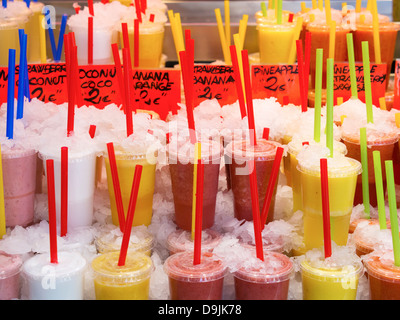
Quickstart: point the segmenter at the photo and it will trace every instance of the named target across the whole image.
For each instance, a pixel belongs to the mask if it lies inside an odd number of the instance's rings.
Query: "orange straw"
[[[331,257],[332,253],[331,243],[330,222],[330,216],[329,199],[328,178],[327,159],[325,158],[320,159],[321,181],[321,193],[322,199],[323,221],[324,242],[325,258]]]

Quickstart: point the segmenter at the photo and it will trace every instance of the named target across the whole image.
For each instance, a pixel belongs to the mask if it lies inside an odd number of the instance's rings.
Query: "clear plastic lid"
[[[225,150],[227,155],[239,161],[243,161],[255,159],[259,161],[266,161],[275,159],[276,152],[278,147],[282,147],[282,145],[278,142],[262,139],[257,139],[257,144],[254,146],[251,145],[249,140],[235,140],[228,144]]]
[[[180,252],[172,255],[167,258],[164,264],[164,270],[169,277],[179,281],[190,282],[206,282],[218,280],[224,277],[227,269],[221,258],[210,252],[203,251],[201,254],[201,260],[200,264],[193,264],[194,256],[192,252]]]
[[[234,274],[234,276],[240,279],[248,282],[263,283],[276,283],[288,280],[293,272],[293,264],[291,260],[287,256],[280,253],[271,251],[266,251],[268,252],[264,252],[264,260],[262,264],[257,264],[257,266],[252,265],[250,266],[243,266],[237,270]]]
[[[369,276],[379,279],[383,281],[395,283],[400,284],[400,267],[394,265],[394,258],[393,251],[389,250],[384,252],[375,252],[370,255],[364,259],[364,264]]]
[[[184,230],[180,229],[173,232],[168,236],[167,241],[167,247],[170,252],[175,253],[185,251],[192,251],[193,253],[194,247],[194,242],[192,239],[191,232]],[[203,250],[210,251],[218,245],[222,239],[222,235],[218,232],[214,230],[210,229],[202,230],[201,249]]]
[[[13,276],[19,273],[21,269],[22,263],[23,263],[21,257],[18,255],[13,255],[0,251],[0,279],[5,279]]]
[[[301,141],[301,139],[294,139],[288,143],[288,153],[292,154],[292,155],[296,156],[304,146],[303,143],[305,141]],[[345,144],[339,141],[335,140],[333,142],[334,153],[335,151],[344,154],[345,156],[347,153],[347,148]],[[326,148],[326,139],[324,139],[318,143],[313,140],[307,141],[309,145],[319,145]]]
[[[27,157],[37,154],[37,151],[33,149],[13,148],[15,149],[8,149],[2,150],[2,154],[1,152],[2,159],[13,159]]]
[[[172,140],[167,146],[167,154],[169,163],[177,163],[177,161],[188,164],[189,163],[194,163],[195,145],[188,141],[182,141]],[[201,146],[201,159],[203,163],[208,164],[208,163],[219,164],[221,160],[223,153],[223,147],[221,143],[213,140],[204,140],[200,141]]]

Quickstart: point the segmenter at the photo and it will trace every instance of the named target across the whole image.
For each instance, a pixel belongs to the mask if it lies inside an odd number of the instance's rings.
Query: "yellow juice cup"
[[[121,151],[118,151],[116,147],[115,153],[116,163],[119,179],[124,212],[125,217],[126,217],[129,204],[132,185],[136,165],[141,165],[143,166],[135,212],[133,220],[133,226],[145,225],[146,226],[150,225],[152,217],[153,193],[154,195],[156,163],[152,159],[148,159],[146,153],[135,153],[127,150]],[[112,224],[119,226],[118,216],[113,183],[108,155],[105,155],[105,162],[107,177],[107,181],[109,193],[112,218]]]
[[[163,47],[164,35],[164,23],[158,22],[152,22],[144,20],[139,25],[139,68],[160,68],[161,64],[161,60]],[[135,44],[134,37],[134,28],[133,19],[127,20],[128,26],[129,42],[132,65],[133,65],[134,61]],[[120,29],[120,40],[123,44],[122,32]]]
[[[260,63],[271,64],[287,63],[292,64],[295,62],[290,60],[290,52],[295,40],[296,32],[295,23],[284,23],[280,24],[272,23],[266,19],[259,19],[257,22],[258,37],[259,43]]]
[[[328,157],[328,182],[329,194],[331,239],[338,245],[346,245],[347,243],[351,212],[352,212],[357,177],[361,172],[361,162],[337,153],[333,158]],[[320,169],[319,160],[322,156],[321,151],[311,146],[298,154],[298,169],[301,175],[302,202],[303,208],[304,242],[307,249],[317,248],[322,247],[324,243],[322,210],[321,187]],[[310,160],[310,157],[313,153],[318,155]]]
[[[8,66],[8,61],[9,49],[16,49],[16,62],[20,63],[19,62],[20,49],[18,29],[25,29],[26,24],[28,19],[21,17],[15,17],[17,18],[3,19],[0,18],[0,66]]]
[[[30,9],[31,9],[33,13],[28,22],[26,28],[26,32],[28,36],[27,47],[27,59],[28,63],[41,63],[41,49],[40,34],[40,30],[42,27],[42,11],[44,4],[40,2],[35,2],[31,1],[30,5]]]
[[[118,266],[119,255],[119,251],[116,251],[103,254],[95,258],[92,262],[92,268],[94,272],[94,285],[96,300],[148,300],[149,294],[149,287],[151,274],[154,268],[150,257],[142,253],[128,251],[125,264],[124,266]]]
[[[329,262],[324,261],[320,263],[314,263],[305,259],[301,263],[302,286],[303,290],[303,300],[355,300],[356,298],[358,283],[359,279],[363,272],[363,265],[360,261],[355,260],[346,265],[330,265]]]

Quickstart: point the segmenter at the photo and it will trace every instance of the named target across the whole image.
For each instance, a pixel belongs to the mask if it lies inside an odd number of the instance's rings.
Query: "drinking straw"
[[[61,60],[61,56],[62,52],[63,42],[66,26],[67,21],[68,17],[67,14],[63,14],[62,17],[61,21],[60,30],[58,41],[56,58],[55,61],[58,62]]]
[[[118,45],[117,43],[113,43],[112,46],[112,51],[115,65],[118,82],[120,93],[120,95],[123,105],[125,105],[125,98],[124,94],[125,90],[124,85],[123,74],[122,67],[120,59]]]
[[[322,82],[323,60],[323,50],[323,48],[316,49],[316,64],[315,87],[315,94],[314,117],[314,141],[318,143],[320,142],[321,120],[321,100]]]
[[[201,248],[202,226],[203,206],[204,172],[204,165],[201,159],[198,160],[197,182],[196,203],[195,226],[194,250],[194,259],[193,263],[196,265],[201,263]]]
[[[263,17],[267,17],[267,10],[265,2],[261,2],[261,9]],[[269,6],[271,5],[272,7],[271,0],[269,2]]]
[[[354,44],[353,46],[353,34],[350,32],[346,34],[347,40],[348,58],[350,71],[351,89],[351,96],[353,99],[357,99],[358,97],[357,87],[357,83],[355,67]]]
[[[249,173],[250,183],[251,197],[252,205],[253,223],[255,238],[256,251],[256,255],[260,260],[264,261],[264,257],[262,240],[261,227],[261,221],[259,203],[256,168],[254,159],[249,160]]]
[[[88,63],[89,65],[93,64],[93,16],[89,16],[88,19],[88,58],[87,56]]]
[[[331,17],[331,9],[330,0],[325,0],[325,7],[326,21],[327,25],[331,25],[332,18]]]
[[[333,157],[333,59],[328,58],[327,61],[327,96],[326,103],[327,107],[326,116],[326,146],[329,148],[330,152],[330,157]]]
[[[90,125],[89,130],[89,134],[92,139],[94,138],[96,130],[96,125]]]
[[[42,15],[38,16],[39,30],[40,52],[40,59],[42,64],[46,63],[47,59],[46,40],[45,32],[45,28],[42,25],[42,19],[45,19],[45,17],[42,13]]]
[[[361,11],[361,4],[362,0],[356,0],[355,12],[358,13]]]
[[[63,238],[67,233],[68,225],[68,147],[63,146],[65,147],[61,147],[61,206],[60,215],[61,223],[60,234]]]
[[[277,23],[278,25],[282,24],[282,0],[278,0],[277,3]]]
[[[13,139],[14,127],[14,108],[15,86],[15,57],[16,49],[9,49],[8,72],[8,79],[7,112],[6,135],[8,139]]]
[[[369,56],[368,41],[363,41],[362,44],[362,52],[363,64],[364,78],[365,96],[365,100],[367,111],[367,122],[369,123],[373,123],[372,99],[371,85],[370,76],[370,67]]]
[[[213,11],[215,11],[216,18],[219,35],[222,49],[225,63],[228,65],[230,65],[231,64],[228,52],[228,44],[225,33],[224,32],[224,28],[222,20],[221,13],[219,8],[217,8]]]
[[[93,0],[88,0],[88,4],[89,14],[92,16],[94,16],[94,13]]]
[[[268,216],[269,209],[271,205],[271,202],[276,183],[280,168],[281,161],[283,153],[283,149],[282,147],[278,147],[276,153],[274,161],[273,166],[269,180],[265,197],[262,210],[261,212],[261,216],[262,228],[266,224]]]
[[[135,68],[139,67],[139,28],[139,21],[140,20],[136,19],[134,21],[134,66]]]
[[[383,185],[382,173],[381,164],[381,160],[380,151],[376,150],[374,151],[373,152],[373,156],[374,172],[376,185],[377,201],[378,211],[378,215],[380,227],[380,229],[386,229],[386,222],[385,203]]]
[[[239,70],[242,87],[243,88],[245,87],[244,81],[243,70],[243,64],[242,59],[241,52],[243,49],[243,43],[241,40],[239,35],[238,34],[234,34],[233,39],[234,37],[234,43],[236,50],[237,63],[239,67]],[[245,91],[242,88],[244,100],[246,99]]]
[[[292,46],[290,50],[289,57],[289,63],[294,63],[296,59],[296,40],[298,40],[299,39],[302,28],[303,19],[302,17],[298,17],[296,22],[295,29],[293,34],[294,34],[293,42]]]
[[[387,110],[385,97],[380,97],[379,100],[379,106],[381,110]]]
[[[135,0],[135,4],[136,18],[138,19],[140,23],[142,23],[141,10],[140,2],[139,0]]]
[[[318,7],[322,12],[323,8],[323,0],[318,0]]]
[[[178,38],[180,46],[183,49],[181,50],[185,50],[183,36],[183,31],[181,21],[181,17],[179,12],[174,14],[176,15],[175,16],[177,27]]]
[[[400,113],[395,113],[395,121],[397,128],[400,128]]]
[[[231,36],[230,17],[230,5],[229,0],[224,0],[224,8],[225,26],[225,31],[226,45],[228,48],[231,44]]]
[[[47,26],[50,42],[53,58],[54,61],[56,61],[57,55],[57,51],[56,47],[54,34],[51,21],[51,16],[52,15],[48,14]],[[49,12],[48,10],[47,14]]]
[[[306,99],[308,97],[309,81],[310,66],[311,54],[311,32],[306,32],[305,39],[304,58],[304,87],[305,95]]]
[[[133,128],[131,102],[131,71],[129,65],[130,58],[129,51],[126,47],[122,49],[123,53],[124,77],[125,86],[125,109],[126,123],[127,137],[129,137],[133,132]]]
[[[191,235],[192,241],[195,237],[196,217],[196,193],[197,187],[198,167],[198,162],[201,158],[201,143],[197,142],[195,143],[194,152],[194,157],[193,178],[193,186],[192,207],[192,224]]]
[[[330,26],[329,39],[329,53],[328,57],[334,59],[335,51],[335,43],[336,25],[336,21],[332,20],[329,25]]]
[[[242,120],[246,115],[246,107],[245,103],[243,90],[241,77],[238,63],[237,54],[236,48],[235,45],[231,45],[230,48],[231,57],[234,74],[235,83],[236,87],[236,91],[238,96],[238,99],[240,110]]]
[[[142,13],[144,14],[146,13],[147,5],[147,0],[141,0],[140,3]]]
[[[268,140],[269,140],[269,135],[270,129],[268,128],[264,128],[263,131],[263,139]]]
[[[322,201],[323,221],[324,243],[325,258],[331,257],[332,252],[331,243],[330,220],[329,196],[328,178],[327,158],[320,158],[321,184],[321,193]]]
[[[298,64],[299,82],[300,86],[301,106],[302,112],[308,111],[307,110],[307,97],[305,93],[305,82],[306,80],[304,74],[304,63],[303,50],[302,41],[300,40],[296,40],[297,56]]]
[[[24,30],[25,29],[19,29],[20,52],[19,73],[18,85],[18,89],[17,96],[18,94],[17,105],[17,113],[16,118],[18,119],[22,119],[23,117],[24,101],[24,95],[25,75],[25,71],[24,67],[25,63],[24,59],[26,59],[26,53],[25,55],[27,44],[27,35],[25,35]]]
[[[128,251],[129,243],[132,227],[133,220],[135,211],[138,193],[139,189],[143,165],[136,165],[134,175],[129,204],[127,215],[127,218],[123,234],[123,237],[119,257],[118,266],[124,266],[126,261],[127,251]]]
[[[3,8],[7,8],[7,0],[2,0],[2,4]]]
[[[2,161],[1,148],[1,144],[0,147],[0,238],[1,240],[6,233],[6,225],[5,210],[4,193],[3,176]]]
[[[243,49],[241,53],[242,55],[243,68],[246,98],[248,124],[250,137],[250,144],[252,145],[256,145],[257,143],[256,131],[254,117],[253,105],[252,92],[250,76],[250,70],[248,56],[248,51]]]
[[[336,105],[339,105],[343,104],[343,97],[337,97],[336,101]]]
[[[127,49],[129,53],[129,58],[130,56],[130,46],[129,39],[128,28],[127,23],[123,22],[124,23],[121,23],[122,30],[123,44],[123,48],[125,48]]]
[[[377,5],[376,0],[374,0],[372,4],[371,4],[373,20],[373,39],[374,45],[375,63],[380,64],[381,62],[381,48],[380,44],[379,27],[379,21],[377,9]]]
[[[312,0],[312,9],[317,9],[317,1],[316,0]]]
[[[293,22],[294,14],[292,13],[290,13],[288,17],[288,22],[291,23]]]
[[[368,220],[370,217],[370,206],[369,191],[368,168],[367,142],[366,129],[365,127],[361,128],[360,129],[360,150],[362,169],[362,187],[363,197],[364,211]]]
[[[399,268],[400,265],[400,245],[399,230],[397,212],[397,207],[395,187],[394,179],[393,164],[392,160],[386,160],[385,163],[386,177],[387,183],[388,199],[390,214],[390,220],[392,237],[394,258],[394,265]]]
[[[179,52],[184,50],[184,45],[179,36],[179,33],[181,33],[178,29],[178,25],[174,15],[173,10],[168,10],[168,15],[171,26],[171,28],[173,39],[175,46],[176,51],[178,59],[180,59],[179,56]]]
[[[244,44],[247,27],[248,19],[248,15],[246,14],[244,14],[242,18],[239,22],[239,32],[238,30],[240,42],[242,45],[243,46]]]
[[[150,14],[149,20],[150,22],[154,22],[155,16],[155,14]]]
[[[112,142],[108,142],[110,143],[107,143],[107,149],[108,155],[111,174],[116,204],[118,219],[121,232],[123,232],[125,227],[125,217],[123,204],[119,179],[118,172],[115,155],[114,146]]]
[[[55,193],[54,170],[54,159],[47,159],[46,162],[47,179],[48,191],[48,210],[49,228],[50,250],[50,263],[58,263],[57,244],[56,216]]]
[[[69,57],[70,67],[69,69],[70,73],[70,78],[68,90],[69,95],[68,93],[69,98],[68,103],[67,126],[67,135],[69,136],[73,133],[74,129],[74,117],[75,106],[76,100],[75,102],[76,96],[74,92],[73,85],[72,85],[74,81],[73,76],[74,71],[73,67],[74,63],[73,53],[72,52],[73,48],[69,47],[70,49]]]

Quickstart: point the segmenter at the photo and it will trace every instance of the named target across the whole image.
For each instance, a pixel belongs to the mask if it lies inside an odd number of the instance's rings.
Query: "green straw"
[[[363,198],[364,210],[367,219],[370,219],[370,209],[369,190],[368,167],[367,143],[366,132],[366,128],[364,127],[360,129],[360,151],[361,155],[362,173],[362,188]]]
[[[282,0],[278,0],[277,9],[277,25],[282,24]]]
[[[321,99],[322,83],[323,53],[323,49],[317,49],[316,52],[316,63],[315,86],[315,90],[314,123],[314,138],[315,142],[319,143],[320,141],[321,113]]]
[[[365,99],[367,111],[367,122],[369,123],[373,123],[372,99],[371,85],[370,76],[370,69],[369,54],[369,50],[368,41],[363,41],[362,44],[362,55],[363,61],[364,79],[365,95]]]
[[[374,171],[375,175],[376,191],[377,195],[378,215],[379,219],[380,229],[386,229],[386,219],[385,206],[384,193],[383,186],[382,173],[381,162],[380,151],[375,150],[374,152],[373,150],[373,155]]]
[[[261,10],[264,17],[267,17],[267,8],[265,2],[261,2]]]
[[[400,245],[399,230],[397,212],[397,207],[395,189],[393,167],[393,163],[390,159],[385,161],[386,178],[387,182],[388,198],[390,213],[390,218],[392,238],[393,243],[394,263],[395,266],[400,267]]]
[[[353,47],[353,37],[352,33],[347,33],[347,38],[348,58],[350,71],[351,89],[351,95],[353,99],[358,99],[357,84],[355,68],[354,45]]]
[[[326,119],[326,145],[330,151],[330,157],[333,157],[333,68],[333,64],[334,62],[332,58],[327,58],[327,79],[326,84],[327,82],[326,97],[327,112]]]

